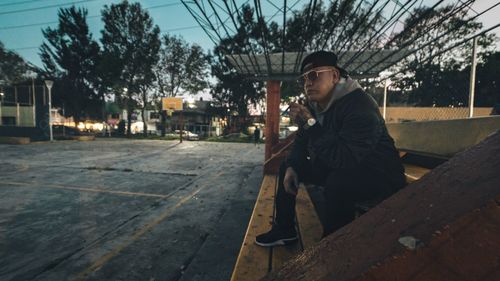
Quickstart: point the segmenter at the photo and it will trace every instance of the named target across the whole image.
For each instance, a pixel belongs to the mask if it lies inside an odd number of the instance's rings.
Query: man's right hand
[[[297,191],[299,186],[298,176],[297,174],[292,167],[288,167],[285,173],[284,180],[284,187],[286,192],[295,196],[297,195]]]
[[[291,120],[296,124],[300,126],[302,126],[306,123],[309,118],[313,118],[313,116],[307,107],[301,104],[292,102],[291,104],[290,102],[290,110],[289,115]]]

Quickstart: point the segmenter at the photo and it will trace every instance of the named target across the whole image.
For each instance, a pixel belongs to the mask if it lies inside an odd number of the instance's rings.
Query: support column
[[[280,110],[279,108],[280,104],[280,81],[274,80],[269,80],[266,82],[267,94],[266,100],[267,100],[265,137],[265,160],[268,160],[272,155],[272,147],[279,143],[279,132]]]

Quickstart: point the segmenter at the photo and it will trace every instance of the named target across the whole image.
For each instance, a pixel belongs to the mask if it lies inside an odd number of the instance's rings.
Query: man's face
[[[328,66],[323,66],[311,69],[304,73],[304,89],[309,100],[310,101],[321,103],[327,103],[330,99],[330,93],[335,86],[338,82],[339,78],[339,72],[336,68]]]

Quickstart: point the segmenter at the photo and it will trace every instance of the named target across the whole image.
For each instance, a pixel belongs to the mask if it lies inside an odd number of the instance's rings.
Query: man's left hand
[[[303,105],[296,103],[291,102],[293,103],[290,103],[290,110],[289,115],[292,121],[297,124],[297,125],[302,126],[306,123],[309,118],[313,118],[313,116],[307,107]]]

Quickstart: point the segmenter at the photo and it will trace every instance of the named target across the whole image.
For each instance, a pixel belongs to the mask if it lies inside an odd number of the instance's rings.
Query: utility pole
[[[469,101],[469,118],[473,117],[474,104],[475,88],[476,67],[477,60],[476,62],[477,46],[477,38],[476,36],[473,40],[473,47],[472,60],[471,67],[470,80]]]

